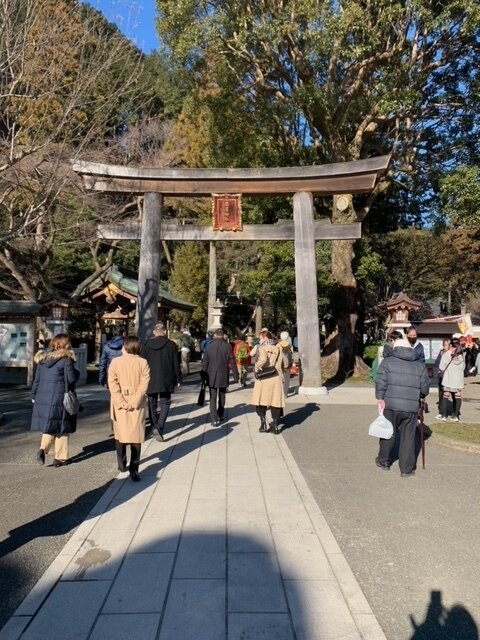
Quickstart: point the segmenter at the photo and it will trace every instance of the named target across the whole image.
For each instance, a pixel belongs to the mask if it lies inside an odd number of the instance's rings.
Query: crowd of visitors
[[[169,339],[165,325],[161,321],[154,326],[153,336],[142,343],[138,338],[125,335],[125,327],[117,326],[111,339],[104,344],[99,365],[99,382],[110,391],[110,412],[119,472],[128,470],[133,481],[139,481],[139,465],[142,442],[151,436],[162,442],[173,394],[190,370],[191,335],[187,328],[182,331],[181,339],[176,341]],[[209,390],[209,410],[211,426],[216,427],[225,419],[225,399],[230,380],[246,388],[249,374],[253,375],[252,403],[260,420],[259,432],[279,434],[292,372],[295,363],[292,339],[287,331],[282,331],[278,339],[264,326],[256,337],[240,335],[230,343],[223,329],[208,332],[200,344],[202,381]],[[380,439],[376,465],[387,471],[398,458],[402,478],[415,475],[419,417],[423,413],[425,397],[429,394],[430,380],[426,367],[424,347],[413,325],[404,332],[392,331],[387,337],[381,362],[375,372],[375,389],[378,408],[392,425],[393,437]],[[30,429],[43,432],[36,457],[39,464],[45,464],[47,453],[54,447],[53,467],[68,465],[68,437],[76,431],[77,414],[81,409],[76,399],[75,388],[79,375],[69,337],[65,334],[57,334],[47,346],[36,354],[37,369],[32,389],[33,409]],[[444,340],[435,362],[439,394],[437,420],[459,421],[465,376],[473,375],[479,370],[480,352],[473,341],[467,342],[455,336]],[[271,411],[271,422],[267,425],[267,411]],[[127,447],[131,457],[127,465]]]
[[[383,357],[377,368],[372,367],[375,382],[377,403],[379,409],[393,426],[393,434],[391,438],[380,438],[379,452],[375,462],[377,466],[385,470],[389,470],[394,461],[398,459],[402,478],[415,475],[416,461],[418,449],[419,426],[423,429],[422,417],[425,406],[425,400],[430,388],[430,380],[425,363],[425,354],[423,345],[418,339],[416,328],[412,326],[403,333],[395,330],[389,333],[383,349]],[[465,377],[476,374],[480,360],[478,347],[473,340],[455,335],[443,340],[442,347],[435,359],[433,373],[437,377],[439,395],[437,420],[459,422],[460,414]],[[448,416],[450,406],[452,410]]]
[[[162,441],[174,391],[181,385],[183,377],[190,373],[190,356],[194,342],[188,329],[183,329],[177,341],[169,340],[165,325],[159,321],[154,327],[153,336],[143,343],[136,337],[126,335],[125,327],[118,325],[114,327],[112,336],[103,346],[99,364],[99,382],[110,392],[110,415],[117,457],[118,471],[128,471],[133,482],[140,480],[139,469],[142,442],[150,436]],[[209,331],[200,345],[201,357],[201,376],[209,390],[210,419],[212,426],[217,427],[225,418],[225,396],[231,379],[245,388],[248,383],[248,375],[251,370],[255,377],[252,401],[260,418],[260,431],[278,433],[289,388],[290,370],[293,363],[293,347],[288,332],[282,332],[279,341],[264,327],[257,338],[242,335],[230,343],[223,329]],[[59,334],[35,356],[37,367],[32,392],[33,411],[30,429],[43,432],[36,460],[43,465],[52,446],[55,451],[53,467],[68,465],[68,438],[76,429],[77,415],[81,408],[76,398],[75,389],[79,376],[69,338],[66,334]],[[272,416],[271,429],[266,425],[266,413],[269,408]],[[131,453],[127,464],[128,447]]]

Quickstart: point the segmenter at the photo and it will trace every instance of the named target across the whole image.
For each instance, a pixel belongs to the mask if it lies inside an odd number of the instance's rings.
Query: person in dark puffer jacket
[[[395,340],[393,344],[393,349],[384,349],[384,359],[378,368],[376,380],[376,398],[379,409],[383,410],[386,418],[393,424],[394,433],[391,439],[380,439],[379,454],[375,461],[378,467],[388,470],[393,462],[393,450],[398,446],[399,465],[402,478],[415,475],[416,461],[416,449],[415,445],[418,416],[419,404],[429,393],[430,380],[424,363],[419,360],[419,355],[410,345],[408,341],[400,338]]]
[[[107,385],[108,375],[108,369],[110,364],[113,359],[121,355],[122,355],[122,348],[124,343],[125,327],[121,326],[115,326],[113,329],[113,338],[106,342],[103,347],[99,365],[99,383],[103,386]]]
[[[65,391],[65,377],[67,381],[68,390],[74,391],[80,372],[74,367],[75,355],[71,348],[69,337],[65,334],[59,334],[52,339],[49,348],[36,354],[35,359],[37,366],[35,377],[32,387],[32,394],[33,410],[31,422],[31,431],[43,431],[39,450],[37,454],[37,463],[44,465],[45,457],[54,442],[55,452],[53,467],[59,467],[68,463],[68,439],[70,434],[75,432],[77,418],[68,414],[63,405],[63,399]]]

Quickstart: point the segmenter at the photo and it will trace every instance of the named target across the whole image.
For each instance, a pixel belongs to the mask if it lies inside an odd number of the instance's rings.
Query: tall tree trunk
[[[343,379],[355,373],[363,372],[367,368],[356,355],[356,328],[358,317],[358,297],[357,284],[352,269],[352,263],[354,256],[354,240],[332,241],[332,248],[331,261],[333,278],[337,284],[334,296],[333,304],[336,321],[336,327],[327,337],[323,353],[322,369],[328,376]],[[352,203],[352,196],[348,194],[334,196],[332,223],[342,224],[355,222],[357,218]],[[339,198],[346,198],[349,206],[339,209],[337,205]]]
[[[258,298],[256,302],[255,317],[255,335],[259,336],[258,335],[263,327],[263,298]]]

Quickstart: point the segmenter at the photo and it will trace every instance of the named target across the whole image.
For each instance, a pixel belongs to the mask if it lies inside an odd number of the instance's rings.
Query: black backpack
[[[287,361],[286,369],[290,369],[292,367],[293,361],[293,354],[292,350],[290,346],[286,347],[282,347],[282,351]]]

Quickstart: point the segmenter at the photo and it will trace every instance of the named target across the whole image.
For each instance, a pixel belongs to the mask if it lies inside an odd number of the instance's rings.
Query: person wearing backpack
[[[242,387],[246,387],[247,375],[247,368],[250,363],[250,347],[242,334],[234,342],[233,349],[233,353],[238,370],[240,383]]]
[[[288,332],[283,330],[280,335],[280,340],[277,346],[281,349],[283,357],[283,378],[284,394],[286,398],[289,394],[289,386],[291,374],[291,370],[293,362],[293,353],[292,342]]]
[[[184,377],[190,373],[190,366],[191,352],[194,347],[194,342],[192,337],[188,329],[184,328],[181,335],[179,339],[181,359],[181,373]]]

